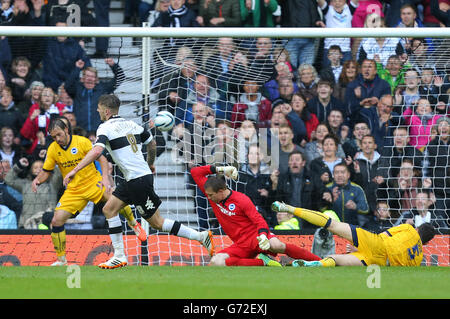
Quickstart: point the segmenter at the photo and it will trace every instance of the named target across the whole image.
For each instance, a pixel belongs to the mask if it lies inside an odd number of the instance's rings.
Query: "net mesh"
[[[388,227],[400,222],[431,222],[441,234],[448,234],[449,220],[450,181],[447,120],[449,100],[448,56],[449,42],[445,39],[397,39],[378,46],[369,46],[375,39],[362,39],[348,60],[356,62],[356,75],[363,79],[352,87],[351,62],[341,61],[338,67],[333,66],[333,47],[324,48],[324,40],[310,39],[315,48],[313,57],[297,55],[314,61],[312,65],[289,59],[294,55],[288,40],[265,38],[234,39],[228,38],[151,39],[147,56],[143,56],[143,38],[112,37],[109,41],[108,53],[123,70],[125,78],[114,91],[122,101],[120,115],[148,127],[158,110],[167,110],[176,116],[175,128],[167,133],[153,130],[158,144],[158,156],[156,161],[155,190],[162,200],[161,214],[198,230],[211,229],[217,234],[223,234],[205,197],[194,183],[189,173],[191,167],[204,164],[229,164],[240,168],[240,180],[229,184],[230,188],[247,193],[273,229],[278,223],[276,216],[270,209],[270,201],[279,199],[273,194],[271,176],[277,169],[281,175],[286,172],[289,164],[287,154],[293,151],[289,139],[305,156],[307,168],[313,171],[313,161],[327,152],[322,144],[324,136],[317,124],[327,122],[327,132],[336,134],[339,140],[338,157],[352,166],[352,181],[361,183],[367,203],[367,215],[357,215],[361,223],[376,222],[376,227]],[[134,236],[124,236],[130,262],[136,264],[200,265],[208,263],[209,257],[199,243],[150,230],[149,240],[141,244]],[[365,78],[364,59],[375,59],[378,78],[386,80],[392,98],[392,107],[382,108],[380,87]],[[365,158],[361,135],[356,127],[359,122],[367,122],[368,134],[380,136],[383,146],[377,149],[376,161]],[[91,59],[92,66],[97,68],[100,81],[106,81],[115,75],[104,59]],[[251,144],[259,145],[258,151],[262,158],[258,174],[262,176],[256,184],[251,168],[254,160]],[[330,95],[320,86],[325,81],[332,82],[332,94],[340,106],[325,108]],[[344,124],[329,118],[331,108],[342,108]],[[439,257],[449,260],[448,247],[439,242],[436,247]],[[323,205],[322,199],[312,196],[314,209],[332,209],[332,204]],[[143,95],[142,81],[146,76],[150,82],[150,95]],[[292,137],[282,135],[283,123],[291,124]],[[378,106],[378,111],[365,117],[358,111]],[[88,54],[95,51],[94,41],[86,40],[85,49]],[[114,165],[113,174],[116,184],[122,180],[122,173]],[[216,251],[226,246],[222,237],[216,236]],[[317,116],[317,122],[313,123],[302,108]],[[321,167],[333,173],[332,164],[323,162]],[[148,70],[142,70],[142,59],[150,61]],[[46,55],[42,46],[31,53]],[[127,235],[133,235],[132,230],[123,222]],[[375,95],[378,101],[361,102]],[[424,203],[423,188],[429,201]],[[133,208],[136,218],[145,224],[136,212]],[[381,215],[387,209],[391,214]],[[424,213],[419,209],[425,205]]]

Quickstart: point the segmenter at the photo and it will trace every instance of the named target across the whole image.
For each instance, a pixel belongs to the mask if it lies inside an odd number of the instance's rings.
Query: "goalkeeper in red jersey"
[[[320,260],[321,258],[304,249],[291,244],[280,241],[274,234],[270,233],[268,225],[248,196],[242,193],[229,189],[222,174],[233,179],[237,178],[237,168],[230,166],[218,166],[209,165],[191,168],[191,175],[196,183],[207,197],[213,209],[215,216],[226,234],[233,241],[232,245],[220,251],[211,258],[210,265],[221,266],[282,266],[279,262],[268,256],[275,256],[279,253],[285,254],[294,259],[315,260]]]

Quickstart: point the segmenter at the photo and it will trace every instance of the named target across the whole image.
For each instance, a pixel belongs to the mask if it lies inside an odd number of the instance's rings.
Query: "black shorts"
[[[113,195],[129,205],[134,205],[143,218],[146,219],[151,218],[162,202],[157,194],[155,193],[153,185],[153,175],[149,174],[129,181],[124,181],[118,184],[116,188],[113,193]]]

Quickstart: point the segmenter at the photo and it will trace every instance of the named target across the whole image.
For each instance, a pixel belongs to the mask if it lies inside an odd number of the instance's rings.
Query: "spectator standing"
[[[193,88],[190,84],[188,88],[187,87],[186,98],[179,101],[175,110],[176,122],[177,124],[181,121],[189,122],[193,122],[192,109],[194,103],[201,102],[208,106],[215,115],[216,119],[226,119],[230,116],[228,110],[228,102],[220,100],[220,95],[215,88],[210,85],[210,81],[208,77],[200,73],[196,73]]]
[[[328,127],[325,123],[319,123],[314,132],[312,141],[306,144],[305,149],[305,159],[309,168],[310,163],[315,159],[324,156],[323,143],[324,139],[331,133]],[[346,157],[344,152],[341,144],[338,144],[338,151],[337,156],[341,158]]]
[[[185,4],[186,0],[170,0],[170,5],[167,11],[159,13],[160,14],[151,27],[171,27],[175,28],[182,27],[198,27],[199,25],[197,21],[197,14]]]
[[[13,167],[8,173],[4,179],[7,184],[21,193],[23,198],[23,210],[18,223],[18,227],[29,229],[30,222],[26,222],[37,214],[42,214],[47,211],[53,211],[56,206],[58,198],[58,194],[61,190],[62,186],[62,178],[58,169],[54,171],[50,179],[41,185],[36,193],[32,192],[31,185],[33,180],[39,173],[42,169],[43,165],[43,161],[37,160],[31,163],[29,161],[26,157],[22,157]],[[20,177],[24,172],[27,173],[25,178]]]
[[[346,101],[345,100],[345,96],[347,85],[354,80],[355,80],[358,75],[359,71],[359,66],[356,61],[352,60],[344,62],[339,78],[333,89],[333,96],[342,102]]]
[[[367,59],[362,62],[361,68],[361,72],[354,81],[350,82],[347,86],[345,97],[345,104],[348,111],[347,114],[357,115],[361,108],[377,105],[379,98],[384,95],[392,93],[389,83],[381,79],[377,74],[376,63],[374,60]]]
[[[335,166],[333,172],[333,182],[326,185],[329,191],[329,192],[324,193],[324,198],[328,203],[328,208],[334,211],[338,216],[341,221],[356,225],[362,226],[366,224],[368,220],[367,214],[369,209],[367,200],[363,189],[355,183],[351,182],[350,178],[351,174],[349,169],[345,163],[340,163]]]
[[[289,125],[285,124],[279,127],[278,139],[280,143],[279,160],[279,165],[278,169],[280,173],[284,173],[287,171],[288,167],[289,158],[289,154],[295,151],[303,152],[303,149],[298,145],[293,142],[294,136],[292,128]]]
[[[241,17],[242,25],[245,27],[273,27],[275,26],[273,17],[273,13],[277,10],[278,4],[276,0],[265,0],[261,1],[255,0],[240,0]]]
[[[346,163],[344,158],[338,156],[338,146],[339,144],[337,138],[331,135],[327,135],[322,141],[322,145],[323,155],[317,158],[313,159],[310,163],[309,167],[313,176],[318,184],[321,182],[327,184],[331,181],[333,177],[334,167],[339,164]]]
[[[25,94],[25,99],[18,104],[17,106],[18,108],[21,112],[24,118],[28,117],[29,112],[32,105],[39,102],[42,90],[43,90],[45,86],[43,82],[39,81],[35,81],[31,83],[30,87]]]
[[[280,3],[282,11],[281,24],[282,27],[293,27],[297,28],[304,27],[326,27],[319,15],[317,0],[306,0],[302,1],[292,0],[287,0]],[[298,38],[294,39],[289,39],[286,48],[290,56],[293,68],[296,69],[303,64],[307,64],[312,65],[315,61],[315,40],[311,38]]]
[[[298,87],[294,79],[293,73],[291,71],[288,65],[282,62],[275,63],[274,72],[274,78],[264,83],[263,88],[264,95],[272,102],[281,97],[281,93],[284,96],[294,93],[298,91]],[[281,92],[282,87],[280,85],[283,81],[283,85],[287,87],[284,89],[289,92],[285,94],[285,91]],[[293,84],[286,83],[289,79]]]
[[[425,189],[421,189],[416,192],[415,204],[410,210],[403,212],[397,221],[394,225],[395,226],[405,223],[411,224],[412,226],[416,228],[425,223],[429,223],[435,228],[440,230],[448,227],[446,221],[447,217],[441,213],[443,212],[441,211],[429,208],[434,205],[433,198],[433,194],[429,190]]]
[[[397,113],[403,113],[407,109],[413,107],[417,103],[421,96],[420,94],[419,87],[420,81],[419,74],[416,70],[412,69],[408,69],[405,73],[405,82],[404,86],[399,86],[395,92],[395,98],[394,105],[395,103]]]
[[[5,183],[5,177],[11,169],[11,167],[8,160],[2,160],[0,163],[0,208],[6,216],[2,216],[2,220],[4,217],[8,223],[6,228],[17,228],[17,222],[20,218],[22,211],[22,198],[21,194],[11,187]]]
[[[244,192],[251,199],[257,210],[264,218],[268,222],[269,227],[273,227],[277,223],[274,219],[274,215],[271,211],[270,206],[271,205],[269,196],[271,184],[270,179],[270,171],[268,166],[261,159],[261,153],[257,144],[251,144],[248,149],[247,160],[240,168],[239,171],[238,180],[236,190],[240,192]]]
[[[18,57],[13,59],[11,66],[11,71],[8,77],[9,77],[8,85],[12,90],[13,98],[16,105],[25,99],[25,93],[29,88],[32,82],[37,81],[41,81],[41,78],[38,73],[31,68],[31,62],[25,57]]]
[[[423,161],[424,157],[423,153],[418,149],[409,144],[410,138],[408,128],[405,126],[399,126],[393,129],[392,147],[386,146],[382,148],[379,163],[380,175],[386,180],[391,180],[399,175],[399,169],[403,160],[406,159],[413,159],[413,164],[415,168],[420,168],[424,165]]]
[[[22,136],[30,141],[31,145],[27,149],[27,154],[32,154],[38,144],[45,146],[47,146],[48,128],[51,120],[64,114],[63,113],[64,105],[57,103],[57,96],[50,87],[47,87],[42,90],[40,99],[38,103],[32,105],[30,109],[29,114],[20,132]]]
[[[73,110],[77,119],[78,125],[88,131],[95,131],[100,123],[100,119],[97,110],[97,102],[99,97],[104,94],[112,93],[125,80],[125,76],[121,67],[111,58],[106,58],[105,62],[110,68],[114,75],[113,78],[107,81],[99,81],[97,69],[90,67],[85,68],[85,64],[82,60],[78,60],[75,64],[76,66],[66,81],[64,88],[73,100],[74,105]],[[82,73],[81,79],[80,77],[80,73]]]
[[[12,58],[14,59],[20,57],[26,57],[30,63],[30,68],[33,70],[37,70],[45,52],[45,38],[39,37],[13,37],[9,36],[8,40],[11,50]],[[45,1],[39,0],[28,1],[26,0],[14,0],[13,5],[13,16],[9,25],[14,26],[27,26],[31,27],[36,26],[46,26],[42,9]]]
[[[16,137],[19,137],[19,133],[25,120],[24,119],[21,113],[15,105],[13,100],[12,91],[10,87],[4,87],[1,93],[0,102],[0,129],[6,126],[12,128]]]
[[[298,67],[298,77],[297,84],[299,88],[299,92],[303,94],[307,99],[308,101],[317,95],[317,83],[320,79],[316,70],[314,66],[309,64],[303,64]]]
[[[394,129],[403,123],[403,120],[399,114],[393,111],[393,98],[390,94],[386,94],[381,96],[376,105],[361,109],[360,114],[360,118],[368,124],[371,134],[375,137],[375,141],[378,147],[378,151],[381,152],[384,147],[390,147],[392,144],[392,138]]]
[[[370,134],[370,130],[368,124],[363,121],[357,121],[354,125],[352,132],[352,137],[348,139],[343,143],[342,147],[345,153],[345,157],[349,156],[353,159],[360,154],[361,150],[361,141],[363,137]]]
[[[324,15],[325,24],[327,28],[352,28],[352,21],[353,13],[358,6],[359,0],[351,1],[347,4],[345,0],[332,0],[328,5],[328,2],[324,0],[318,0],[317,2]],[[325,38],[323,54],[323,61],[324,65],[328,65],[329,57],[328,58],[330,46],[338,46],[342,52],[342,57],[344,61],[352,59],[351,46],[351,38]]]
[[[76,67],[75,63],[79,60],[83,61],[85,67],[90,67],[91,63],[84,49],[74,38],[62,37],[48,38],[46,53],[42,62],[43,64],[43,69],[42,80],[45,85],[52,88],[54,92],[57,92],[60,85],[64,83],[72,72]],[[55,27],[66,27],[68,23],[64,22],[56,22]]]
[[[398,24],[401,19],[401,10],[403,6],[407,4],[411,5],[415,7],[423,2],[422,0],[389,0],[387,1],[383,1],[388,3],[389,5],[386,11],[386,18],[385,16],[387,28],[388,27],[397,27]]]
[[[260,93],[261,86],[255,81],[251,80],[246,80],[243,84],[243,93],[239,97],[239,103],[234,104],[231,116],[231,122],[233,123],[233,127],[236,128],[245,120],[249,120],[257,123],[258,128],[270,126],[270,121],[272,113],[272,103]]]
[[[346,117],[345,107],[342,102],[332,95],[333,93],[333,85],[329,81],[323,80],[319,80],[317,84],[317,96],[311,98],[307,103],[307,107],[310,112],[316,115],[317,118],[320,123],[326,123],[328,116],[332,110],[336,109],[340,110]]]
[[[433,126],[442,115],[436,114],[432,110],[430,102],[425,98],[420,98],[414,108],[409,108],[405,110],[402,115],[404,119],[406,125],[409,126],[410,144],[415,147],[422,151],[431,139],[431,130]]]
[[[299,117],[304,123],[306,128],[306,134],[307,134],[304,138],[300,140],[296,140],[297,144],[303,147],[309,142],[310,142],[313,136],[313,133],[316,129],[319,124],[319,121],[316,115],[308,110],[306,98],[300,93],[294,93],[290,102],[292,108],[292,112],[287,115],[288,120],[292,122],[291,118]]]
[[[404,63],[401,58],[397,55],[391,55],[387,60],[386,66],[384,66],[377,60],[377,73],[380,78],[386,81],[390,84],[391,90],[391,94],[394,95],[397,88],[404,85],[404,79],[405,73],[408,69],[410,67],[408,63]]]
[[[15,139],[14,131],[6,126],[0,129],[0,161],[8,161],[11,167],[19,161],[23,154],[22,148],[18,145],[14,143],[14,137]]]
[[[378,185],[385,182],[383,178],[379,175],[378,168],[378,162],[381,156],[376,150],[377,146],[375,142],[375,138],[371,135],[367,135],[362,138],[361,144],[362,150],[356,157],[353,163],[355,172],[354,180],[356,184],[360,185],[364,191],[368,203],[370,215],[374,215],[377,208],[377,199]]]
[[[111,0],[94,0],[94,9],[97,25],[99,27],[110,27],[110,22],[109,17]],[[92,57],[98,59],[103,59],[107,58],[107,53],[109,45],[109,37],[95,37],[95,44],[96,50]]]
[[[321,197],[327,190],[323,183],[317,183],[311,172],[306,167],[306,162],[302,153],[298,151],[294,151],[289,155],[288,170],[283,173],[276,171],[271,174],[271,198],[276,198],[286,203],[299,203],[301,207],[308,209],[320,209],[326,204]],[[311,228],[311,226],[307,223],[302,223],[302,228]]]
[[[199,15],[203,18],[199,22],[201,26],[212,27],[239,27],[242,25],[241,20],[241,11],[240,4],[239,0],[201,0],[199,7]]]

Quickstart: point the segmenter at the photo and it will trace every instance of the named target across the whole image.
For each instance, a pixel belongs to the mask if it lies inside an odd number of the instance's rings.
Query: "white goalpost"
[[[274,71],[281,73],[277,68],[277,61],[291,38],[315,38],[316,51],[323,46],[323,38],[350,38],[355,39],[378,38],[399,38],[410,47],[412,39],[430,39],[430,51],[421,57],[428,60],[423,66],[433,64],[436,77],[441,77],[444,82],[450,77],[450,41],[450,31],[446,28],[170,28],[152,28],[144,23],[143,27],[12,27],[0,26],[0,35],[7,37],[37,37],[44,38],[60,36],[79,38],[109,37],[109,54],[124,71],[126,79],[113,91],[121,98],[123,105],[119,114],[149,128],[157,111],[168,110],[176,117],[176,125],[170,133],[152,130],[158,143],[158,155],[156,161],[155,190],[163,202],[160,208],[161,214],[196,229],[210,229],[214,231],[216,251],[230,244],[217,222],[206,200],[190,177],[189,168],[196,165],[217,164],[235,165],[242,170],[247,169],[249,144],[258,143],[263,149],[267,186],[271,184],[270,176],[278,166],[281,139],[273,133],[272,118],[275,106],[292,102],[285,96],[272,97],[268,82],[279,83]],[[149,235],[148,240],[141,244],[124,222],[126,248],[130,265],[207,265],[209,256],[199,243],[155,231],[134,211]],[[438,237],[427,251],[428,264],[449,265],[449,245],[450,209],[445,187],[439,186],[441,176],[435,176],[438,167],[447,174],[442,178],[450,180],[450,171],[441,165],[424,144],[419,167],[414,163],[415,177],[427,183],[416,188],[428,188],[434,195],[430,210],[439,210]],[[416,193],[409,197],[403,192],[390,191],[398,187],[402,161],[385,161],[389,166],[379,168],[385,173],[383,188],[376,199],[392,206],[392,216],[385,221],[393,225],[402,218],[405,208],[402,203],[409,200],[408,209],[417,209],[415,202]],[[261,118],[255,110],[256,106],[244,96],[252,86],[258,86],[258,101],[267,100],[271,113],[264,124],[258,122]],[[445,103],[450,109],[450,81],[449,90],[425,93],[434,111],[438,103]],[[275,213],[269,211],[268,201],[255,204],[272,228],[277,224]],[[93,59],[91,64],[98,69],[101,78],[110,79],[113,75],[103,60]],[[221,73],[220,52],[227,49],[232,57],[226,73]],[[251,119],[256,132],[248,138],[242,126],[244,119]],[[248,180],[241,179],[236,183],[229,183],[230,188],[246,193]],[[412,63],[413,59],[419,59],[415,51],[404,47],[404,52]],[[291,70],[294,83],[300,83],[298,67]],[[304,152],[306,143],[314,142],[315,132],[312,137],[304,138],[301,147]],[[117,184],[121,179],[121,173],[114,168],[114,179]],[[86,52],[94,50],[94,43],[85,43]],[[393,105],[403,111],[407,107],[404,96],[402,105]],[[197,126],[197,117],[202,111],[205,119]],[[267,48],[257,39],[269,39]],[[395,146],[392,136],[388,148],[394,150]],[[321,57],[316,59],[315,65],[322,66]],[[310,242],[313,233],[304,231]],[[417,71],[419,86],[423,75]],[[226,38],[232,39],[231,43],[219,42]],[[408,121],[407,130],[416,124]],[[439,132],[434,132],[432,137],[439,138]],[[301,232],[294,233],[286,233],[297,237]],[[387,127],[393,132],[398,127]],[[407,84],[400,84],[407,91]],[[380,68],[387,68],[382,62]],[[247,101],[246,108],[240,108]],[[401,112],[399,118],[406,118]],[[450,112],[442,115],[450,116]]]

